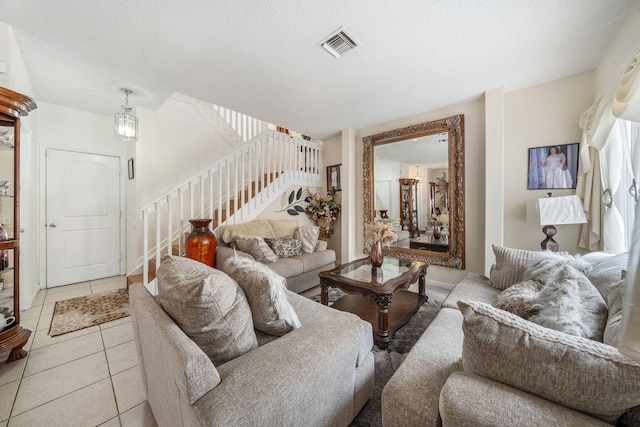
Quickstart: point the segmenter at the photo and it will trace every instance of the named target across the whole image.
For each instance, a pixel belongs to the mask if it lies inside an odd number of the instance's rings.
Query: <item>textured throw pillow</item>
[[[458,306],[464,317],[463,326],[464,336],[462,357],[464,370],[500,382],[612,423],[628,409],[640,404],[640,364],[621,354],[616,348],[584,338],[572,336],[537,325],[512,314],[480,302],[460,302]]]
[[[292,238],[280,238],[276,239],[266,239],[267,243],[278,257],[289,257],[301,255],[303,254],[302,242],[300,240]]]
[[[300,327],[301,323],[294,309],[289,302],[286,290],[286,280],[265,265],[247,258],[235,257],[225,260],[225,270],[240,286],[244,291],[252,311],[253,323],[255,328],[268,334],[280,336]]]
[[[231,278],[224,273],[199,262],[183,257],[168,257],[164,258],[157,273],[158,287],[158,298],[163,308],[167,313],[185,333],[192,340],[202,349],[216,366],[220,365],[245,353],[256,348],[258,344],[253,325],[251,310],[243,291]]]
[[[530,267],[532,262],[544,259],[549,259],[558,264],[567,264],[572,266],[578,270],[586,273],[590,268],[590,264],[585,261],[581,260],[579,256],[573,256],[567,253],[558,253],[547,251],[533,251],[509,248],[492,245],[496,259],[496,263],[490,267],[490,281],[492,285],[498,289],[504,290],[513,285],[532,277],[524,277],[525,270]]]
[[[273,251],[267,244],[263,238],[255,236],[238,236],[233,240],[232,245],[234,247],[253,256],[255,260],[262,262],[275,262],[278,260],[278,256]]]
[[[567,264],[558,268],[549,271],[540,277],[543,285],[535,300],[533,308],[539,312],[531,316],[528,320],[545,327],[566,333],[602,342],[603,335],[606,324],[608,312],[606,304],[598,291],[584,275]]]
[[[542,282],[535,280],[529,280],[515,284],[501,292],[493,306],[497,308],[507,311],[525,319],[529,319],[533,315],[538,313],[539,309],[533,307],[536,299],[542,287]]]
[[[617,347],[620,339],[620,333],[622,328],[623,306],[623,298],[625,289],[624,280],[620,280],[608,288],[607,304],[608,302],[608,317],[604,333],[603,342],[606,344]]]
[[[611,285],[621,279],[621,274],[623,270],[627,269],[629,262],[629,252],[624,252],[622,253],[610,256],[600,256],[597,262],[593,262],[593,269],[587,276],[592,283],[600,292],[605,300],[607,297],[607,293]]]
[[[306,253],[312,253],[316,250],[316,246],[319,238],[319,226],[299,226],[292,237],[299,240],[302,242],[303,252]]]

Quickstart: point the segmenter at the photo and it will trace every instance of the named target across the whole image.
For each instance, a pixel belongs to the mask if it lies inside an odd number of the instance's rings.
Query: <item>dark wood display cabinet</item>
[[[418,226],[418,206],[417,193],[418,179],[403,178],[399,180],[400,184],[400,219],[401,229],[409,231],[411,238],[419,236],[420,232]]]
[[[10,351],[7,363],[26,357],[27,353],[23,348],[32,332],[20,326],[20,244],[20,199],[19,195],[20,185],[20,118],[27,115],[31,111],[36,108],[36,104],[31,98],[5,88],[0,87],[0,222],[2,226],[0,230],[0,315],[6,319],[16,318],[0,330],[0,355]]]

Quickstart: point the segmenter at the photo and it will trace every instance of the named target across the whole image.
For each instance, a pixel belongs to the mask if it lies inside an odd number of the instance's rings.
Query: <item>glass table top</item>
[[[331,272],[332,275],[340,276],[355,281],[375,285],[383,285],[391,280],[401,276],[405,273],[411,270],[413,266],[413,262],[385,256],[382,267],[373,267],[369,259],[367,258],[355,261],[345,265],[341,269]]]

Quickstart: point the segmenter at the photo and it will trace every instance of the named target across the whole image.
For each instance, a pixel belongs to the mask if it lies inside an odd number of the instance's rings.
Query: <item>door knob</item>
[[[58,224],[53,223],[49,224],[50,229],[51,228],[54,228],[58,226],[56,225]]]

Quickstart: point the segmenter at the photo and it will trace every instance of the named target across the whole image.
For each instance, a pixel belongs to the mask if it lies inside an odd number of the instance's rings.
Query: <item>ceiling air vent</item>
[[[350,35],[348,35],[341,27],[318,44],[323,48],[332,55],[338,58],[343,54],[348,51],[353,49],[358,45]]]

